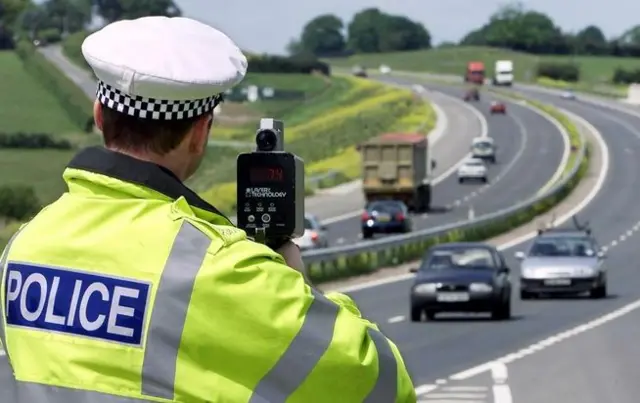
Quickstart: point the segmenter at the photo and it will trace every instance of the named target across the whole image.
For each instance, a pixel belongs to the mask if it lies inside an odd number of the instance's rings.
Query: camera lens
[[[277,136],[273,131],[269,130],[263,130],[258,133],[256,137],[256,142],[257,146],[260,151],[272,151],[275,149],[277,142]]]

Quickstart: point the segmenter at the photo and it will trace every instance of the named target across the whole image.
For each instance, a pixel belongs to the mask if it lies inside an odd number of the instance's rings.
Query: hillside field
[[[581,81],[594,84],[603,83],[609,83],[616,68],[635,69],[640,68],[640,59],[607,57],[573,56],[539,56],[499,49],[478,47],[454,47],[421,51],[378,54],[365,54],[357,55],[347,58],[335,58],[325,60],[333,66],[350,68],[357,64],[373,69],[385,64],[395,70],[416,71],[458,75],[462,78],[468,61],[481,61],[485,63],[488,77],[492,75],[495,61],[505,59],[514,61],[516,80],[527,82],[535,81],[536,65],[541,62],[572,62],[580,65],[581,75]]]

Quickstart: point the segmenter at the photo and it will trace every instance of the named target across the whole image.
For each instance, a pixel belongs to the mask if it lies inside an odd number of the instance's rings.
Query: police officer
[[[284,262],[302,269],[299,251],[290,243],[269,247],[249,241],[227,218],[182,183],[196,171],[205,153],[216,107],[223,92],[243,79],[248,61],[228,36],[208,26],[187,18],[150,17],[113,23],[88,37],[81,50],[99,80],[94,113],[96,125],[103,132],[105,147],[86,148],[74,157],[62,175],[70,190],[21,228],[8,245],[0,262],[2,278],[0,337],[14,374],[10,403],[102,403],[140,401],[285,403],[416,402],[415,390],[397,348],[372,323],[362,318],[351,298],[341,294],[323,294],[306,284],[302,275]]]

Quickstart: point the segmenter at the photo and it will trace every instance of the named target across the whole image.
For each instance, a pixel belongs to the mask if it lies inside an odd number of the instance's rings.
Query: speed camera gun
[[[239,155],[237,159],[237,225],[258,242],[271,245],[278,244],[287,239],[301,236],[304,231],[304,198],[305,194],[304,163],[301,158],[284,150],[284,125],[282,121],[266,118],[260,120],[260,126],[256,133],[256,151]]]

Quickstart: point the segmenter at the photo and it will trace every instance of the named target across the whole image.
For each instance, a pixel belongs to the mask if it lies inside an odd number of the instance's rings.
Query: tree
[[[521,3],[516,2],[502,7],[492,15],[488,23],[479,29],[471,32],[461,41],[462,45],[486,46],[506,48],[514,50],[541,54],[546,53],[567,54],[571,49],[561,29],[557,27],[551,18],[545,14],[535,11],[526,10]]]
[[[305,51],[317,56],[329,56],[343,53],[346,46],[346,42],[343,34],[344,24],[342,20],[333,14],[325,14],[317,17],[308,22],[303,29],[299,43],[299,47],[298,51]]]
[[[112,22],[123,19],[133,19],[148,16],[167,16],[172,17],[179,16],[183,13],[173,0],[94,0],[99,15],[108,22]]]
[[[580,31],[572,38],[574,51],[577,54],[600,55],[608,53],[608,45],[607,40],[601,29],[591,24]]]
[[[368,8],[356,14],[348,27],[348,46],[356,52],[365,53],[370,53],[426,49],[431,47],[431,37],[429,32],[421,23],[415,22],[406,17],[386,14],[375,8]]]

